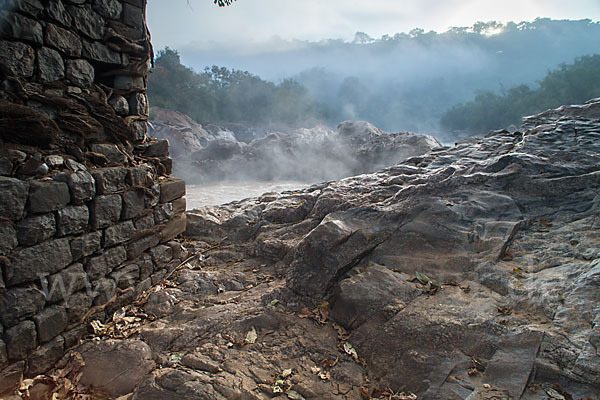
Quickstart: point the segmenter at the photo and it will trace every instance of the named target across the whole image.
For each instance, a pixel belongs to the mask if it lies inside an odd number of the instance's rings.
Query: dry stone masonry
[[[181,246],[172,240],[185,229],[185,182],[170,177],[172,166],[167,142],[146,138],[147,108],[146,81],[153,54],[145,21],[146,0],[1,0],[0,6],[0,394],[11,391],[23,377],[43,373],[86,333],[86,321],[104,319],[160,279],[181,255]]]

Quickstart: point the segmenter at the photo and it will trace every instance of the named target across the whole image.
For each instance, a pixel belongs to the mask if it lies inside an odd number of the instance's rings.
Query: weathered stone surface
[[[154,366],[151,349],[146,343],[137,340],[131,341],[105,340],[107,341],[89,342],[79,347],[77,351],[84,357],[85,365],[81,379],[82,383],[96,388],[109,394],[115,398],[132,392],[138,384]]]
[[[110,161],[115,163],[126,164],[127,159],[124,153],[114,144],[91,144],[90,147],[92,151],[103,155]]]
[[[15,12],[19,11],[20,12],[34,17],[38,17],[45,8],[39,0],[5,0],[1,6],[3,10],[9,9]]]
[[[75,204],[80,205],[92,199],[96,193],[96,188],[95,181],[91,174],[87,171],[79,171],[71,173],[61,173],[54,175],[54,179],[61,182],[65,182],[69,187],[72,203]]]
[[[158,139],[151,142],[145,145],[144,150],[144,155],[154,157],[169,156],[169,141],[165,139]]]
[[[89,219],[89,210],[87,206],[68,206],[57,211],[57,234],[60,236],[76,234],[81,233],[87,230]]]
[[[155,224],[163,224],[171,218],[173,214],[173,203],[165,203],[159,205],[155,207],[153,212],[155,221]]]
[[[45,294],[47,303],[55,303],[61,301],[68,301],[72,294],[80,290],[85,288],[88,282],[88,278],[81,263],[76,263],[61,271],[55,274],[48,276],[45,281],[42,281],[42,288]]]
[[[127,255],[126,250],[124,246],[120,246],[118,247],[112,248],[105,251],[104,253],[109,270],[110,271],[121,264],[127,260]]]
[[[150,277],[154,271],[154,265],[151,256],[147,253],[143,253],[137,261],[137,265],[139,266],[140,280],[144,280]]]
[[[76,293],[70,296],[66,305],[67,314],[68,314],[69,323],[73,323],[80,322],[81,320],[90,309],[92,306],[92,297],[88,295],[87,291]],[[92,287],[90,283],[90,295],[92,291]]]
[[[135,228],[138,230],[144,230],[152,228],[155,225],[153,213],[149,213],[139,218],[134,221]]]
[[[54,0],[49,2],[46,6],[46,10],[50,17],[65,26],[71,26],[72,17],[67,11],[62,0]]]
[[[133,242],[127,245],[127,254],[129,259],[134,259],[141,255],[144,251],[157,245],[160,241],[161,235],[157,233],[140,239]]]
[[[14,393],[19,387],[22,381],[25,367],[25,361],[19,361],[21,362],[14,363],[5,368],[0,370],[0,395],[9,395]]]
[[[144,121],[136,120],[132,120],[129,125],[130,128],[133,132],[132,140],[136,143],[138,143],[142,142],[146,139],[147,127],[147,123]]]
[[[118,222],[120,218],[122,206],[122,200],[120,195],[116,194],[110,195],[102,195],[95,197],[90,206],[90,216],[91,224],[93,229],[105,228]]]
[[[85,267],[85,270],[90,280],[94,280],[100,278],[104,276],[108,273],[109,268],[104,255],[93,257],[89,259]]]
[[[67,266],[72,262],[72,258],[68,239],[56,239],[41,243],[35,246],[21,249],[13,252],[10,257],[11,263],[5,271],[6,284],[10,286],[21,283],[30,282],[38,279],[40,274],[53,273]],[[32,260],[44,260],[44,262],[32,262]]]
[[[89,87],[93,84],[95,77],[95,72],[94,68],[88,61],[81,59],[71,60],[67,61],[66,68],[66,77],[68,81],[75,85],[79,87],[85,88]]]
[[[26,246],[31,246],[54,236],[56,232],[56,221],[53,213],[49,213],[47,214],[37,215],[26,218],[17,223],[17,228],[19,244]]]
[[[0,176],[7,176],[11,175],[13,168],[13,164],[9,158],[5,157],[0,157]],[[1,65],[1,61],[0,60],[0,65]],[[0,67],[1,70],[1,66]]]
[[[125,222],[109,227],[105,230],[104,237],[104,246],[109,247],[129,241],[132,238],[135,231],[135,228],[132,221],[125,221]]]
[[[130,287],[134,287],[139,281],[140,277],[140,270],[138,264],[128,264],[113,271],[110,275],[112,279],[116,282],[118,288],[122,289],[126,289]]]
[[[121,194],[123,201],[123,207],[122,212],[121,219],[125,220],[134,218],[141,214],[145,209],[145,191],[138,189],[132,189]]]
[[[44,82],[51,82],[63,79],[65,75],[65,65],[62,56],[57,51],[47,47],[42,47],[37,52],[37,66],[40,79]]]
[[[17,220],[22,218],[26,203],[29,189],[29,184],[14,178],[0,177],[0,191],[3,195],[0,198],[0,216],[13,220]]]
[[[122,3],[117,0],[93,0],[93,6],[96,11],[97,12],[104,17],[110,19],[119,19],[123,8]]]
[[[184,197],[177,199],[172,202],[173,206],[173,215],[177,215],[185,212],[186,210],[187,202],[186,204],[186,199],[187,198]]]
[[[70,194],[68,185],[62,182],[54,181],[32,181],[29,186],[28,207],[28,211],[32,213],[44,213],[58,210],[67,205],[70,201]]]
[[[0,70],[7,75],[12,76],[31,77],[33,74],[35,66],[35,50],[30,46],[20,42],[13,42],[2,40],[0,42]]]
[[[116,89],[128,91],[140,90],[144,90],[144,81],[141,76],[119,75],[114,78],[114,82],[113,84]]]
[[[37,330],[37,335],[39,343],[44,343],[49,341],[64,331],[67,326],[67,314],[65,308],[58,305],[46,308],[40,313],[33,317]]]
[[[123,190],[127,187],[126,181],[127,173],[127,169],[123,167],[112,167],[108,168],[101,168],[93,170],[92,174],[96,182],[96,186],[98,194],[114,193]]]
[[[162,228],[161,233],[161,241],[165,242],[173,239],[186,231],[186,224],[187,218],[186,214],[181,214],[174,217]]]
[[[68,11],[73,20],[73,23],[76,29],[83,34],[92,39],[99,40],[103,38],[105,29],[104,25],[105,21],[102,17],[87,7],[69,6]]]
[[[130,96],[128,101],[130,114],[144,116],[148,115],[148,101],[147,96],[143,93],[137,93]],[[163,154],[168,156],[168,143],[167,146],[167,154]]]
[[[45,44],[58,50],[71,57],[77,57],[81,56],[82,50],[82,43],[80,38],[75,34],[54,24],[47,24],[45,32]]]
[[[6,347],[5,343],[1,340],[0,341],[0,368],[4,368],[7,364],[8,362],[8,357],[6,351]],[[0,389],[0,394],[1,392],[1,387]]]
[[[112,279],[106,278],[102,278],[93,283],[94,298],[93,303],[94,306],[101,306],[107,303],[115,296],[117,287],[115,281]]]
[[[112,64],[121,65],[121,58],[120,54],[110,49],[106,46],[99,42],[93,42],[83,41],[83,56],[88,59],[106,64]]]
[[[160,183],[160,203],[165,203],[170,202],[179,198],[185,196],[185,181],[181,179],[174,179],[166,181]]]
[[[6,37],[14,39],[18,39],[38,45],[43,45],[43,29],[41,24],[35,20],[16,13],[7,13],[1,16],[1,21],[0,25],[2,37]]]
[[[4,224],[0,226],[0,255],[5,255],[7,254],[18,245],[17,235],[17,231],[16,231],[14,226],[10,223],[4,222]]]
[[[145,207],[148,208],[152,208],[159,204],[160,196],[160,190],[161,186],[158,184],[154,184],[148,189],[150,189],[146,194]]]
[[[65,332],[61,335],[64,339],[64,349],[68,349],[77,345],[80,344],[80,340],[85,337],[88,333],[86,325],[80,325],[70,330]]]
[[[116,113],[121,116],[125,116],[129,115],[129,104],[127,100],[125,97],[118,95],[114,95],[109,99],[109,103]]]
[[[63,337],[59,336],[48,343],[45,344],[34,351],[29,357],[27,363],[27,369],[25,376],[31,378],[37,376],[46,372],[53,368],[56,363],[63,357],[64,351],[64,345],[65,341]]]
[[[144,16],[144,11],[141,7],[137,7],[127,3],[123,4],[123,22],[127,25],[134,28],[141,32],[145,29]]]
[[[76,238],[71,241],[71,250],[74,260],[78,260],[83,257],[88,256],[99,250],[101,247],[102,232],[97,231]]]
[[[44,158],[45,163],[47,164],[49,168],[54,169],[61,168],[64,164],[64,159],[62,156],[56,155],[49,155]]]
[[[24,321],[17,325],[6,330],[4,336],[4,340],[7,346],[7,354],[9,359],[16,360],[23,360],[35,349],[37,342],[35,324],[31,321]]]
[[[149,252],[155,265],[161,267],[168,263],[168,262],[172,260],[173,256],[172,247],[164,245],[160,245],[150,249]]]
[[[23,320],[34,315],[43,309],[45,302],[45,296],[40,290],[31,288],[14,288],[7,291],[0,299],[0,320],[5,328],[11,327]]]
[[[137,166],[139,167],[128,168],[128,176],[127,181],[129,185],[133,186],[142,187],[146,187],[151,181],[150,174],[151,176],[151,169],[147,166]]]

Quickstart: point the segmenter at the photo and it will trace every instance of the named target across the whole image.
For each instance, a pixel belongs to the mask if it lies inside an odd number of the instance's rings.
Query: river
[[[187,209],[191,210],[199,207],[206,206],[224,204],[233,201],[253,197],[257,197],[268,192],[278,192],[301,189],[311,185],[305,182],[293,181],[277,181],[273,182],[257,181],[225,181],[220,183],[201,185],[188,185],[186,189]]]

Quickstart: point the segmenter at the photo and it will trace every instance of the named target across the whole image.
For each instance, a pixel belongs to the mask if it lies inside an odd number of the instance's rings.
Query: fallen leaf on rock
[[[317,367],[318,366],[314,366],[312,367],[311,368],[311,372],[314,374],[319,374],[321,372],[321,368]]]
[[[178,353],[172,353],[169,357],[169,361],[173,362],[174,363],[179,363],[183,357],[184,354],[180,352]]]
[[[336,358],[335,361],[331,360],[331,358],[327,358],[321,361],[322,368],[331,368],[335,366],[338,362],[339,358]]]
[[[286,369],[282,372],[281,377],[284,379],[292,375],[293,371],[292,369]]]
[[[254,344],[258,338],[257,333],[254,327],[252,327],[252,328],[247,334],[245,339],[245,343],[248,344]]]
[[[268,306],[272,307],[279,303],[280,301],[277,299],[276,299],[272,300],[272,301],[268,303]]]
[[[329,371],[326,371],[318,373],[319,378],[325,382],[331,380],[331,374]]]
[[[551,227],[554,225],[543,218],[540,218],[540,223],[545,226],[547,227]]]
[[[429,283],[430,282],[430,278],[426,275],[418,271],[416,271],[416,278],[421,284],[425,285]]]
[[[522,269],[515,267],[514,269],[513,267],[513,272],[517,277],[521,278],[525,278],[525,276]]]
[[[359,360],[359,358],[356,349],[348,342],[347,342],[343,344],[343,349],[347,354],[352,356],[354,360],[358,362]]]

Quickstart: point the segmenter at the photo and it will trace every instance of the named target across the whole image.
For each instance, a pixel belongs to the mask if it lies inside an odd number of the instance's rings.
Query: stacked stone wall
[[[14,389],[21,379],[45,372],[71,347],[89,332],[89,321],[103,321],[160,280],[184,256],[181,246],[172,239],[185,230],[185,182],[171,177],[172,163],[167,142],[146,137],[147,110],[146,85],[152,54],[145,18],[146,0],[0,0],[0,396]]]

